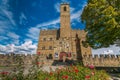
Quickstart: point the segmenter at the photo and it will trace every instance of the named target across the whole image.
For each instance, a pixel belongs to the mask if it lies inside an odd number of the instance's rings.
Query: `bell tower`
[[[68,3],[63,3],[62,5],[61,3],[60,10],[60,37],[63,38],[69,38],[70,36],[71,29],[70,24],[70,8]]]

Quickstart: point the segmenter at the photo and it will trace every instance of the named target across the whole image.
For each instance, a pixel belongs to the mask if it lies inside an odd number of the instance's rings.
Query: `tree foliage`
[[[86,27],[85,32],[86,30],[88,34],[87,37],[87,41],[90,45],[90,46],[94,48],[107,47],[110,45],[115,44],[113,43],[117,40],[120,40],[120,0],[88,0],[88,2],[86,6],[84,8],[83,12],[81,16],[82,22],[86,24]]]

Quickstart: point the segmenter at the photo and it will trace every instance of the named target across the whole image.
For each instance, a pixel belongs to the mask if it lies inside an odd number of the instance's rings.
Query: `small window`
[[[43,38],[43,41],[46,41],[46,38]]]
[[[43,45],[42,50],[45,50],[45,46],[44,47]]]
[[[50,51],[52,48],[52,46],[49,46]]]
[[[51,41],[54,39],[50,38],[50,42]]]
[[[53,59],[53,58],[52,54],[49,54],[49,59]]]
[[[64,10],[65,12],[67,10],[65,5]]]
[[[62,42],[59,42],[59,44],[62,44]]]
[[[82,43],[83,47],[87,48],[88,46],[88,45],[86,41],[82,41]]]

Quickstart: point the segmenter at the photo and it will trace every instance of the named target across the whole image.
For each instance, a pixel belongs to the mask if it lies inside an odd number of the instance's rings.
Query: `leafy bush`
[[[1,76],[2,80],[109,80],[109,76],[107,75],[105,71],[101,70],[100,71],[96,70],[95,69],[90,67],[91,66],[87,67],[83,67],[79,65],[75,66],[70,66],[63,68],[62,69],[60,65],[60,67],[55,70],[57,71],[52,71],[52,70],[49,72],[42,71],[40,70],[35,66],[30,69],[28,74],[26,75],[23,74],[23,71],[17,72],[19,73],[15,73],[1,72],[0,78]]]
[[[32,67],[27,71],[30,71],[26,74],[24,74],[24,68],[23,63],[24,63],[21,58],[22,57],[17,58],[17,62],[19,63],[17,66],[17,71],[13,72],[4,72],[4,71],[0,73],[0,76],[1,80],[109,80],[109,77],[105,71],[101,70],[95,70],[94,66],[92,65],[84,67],[85,66],[79,66],[82,64],[79,64],[75,66],[73,65],[64,67],[60,66],[54,71],[53,72],[50,66],[50,72],[47,72],[40,70],[40,67],[43,66],[44,63],[40,63],[39,60],[39,55],[40,55],[39,53],[36,57],[36,58],[35,62],[34,62]]]

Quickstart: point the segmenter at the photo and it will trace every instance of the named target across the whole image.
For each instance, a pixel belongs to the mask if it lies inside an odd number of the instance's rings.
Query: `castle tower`
[[[70,36],[71,29],[70,24],[70,9],[69,4],[65,3],[63,4],[61,4],[60,9],[60,37],[63,38],[69,38]]]
[[[73,57],[72,58],[73,60],[77,60],[82,61],[82,56],[85,54],[91,54],[91,48],[89,47],[83,47],[85,46],[81,43],[86,40],[86,36],[87,32],[86,34],[83,30],[72,30],[70,23],[70,8],[69,4],[65,3],[64,3],[60,5],[60,29],[56,30],[41,30],[40,33],[38,46],[37,51],[38,54],[44,58],[41,58],[41,60],[48,59],[60,59],[59,54],[62,54],[62,52],[68,53],[68,54]]]

